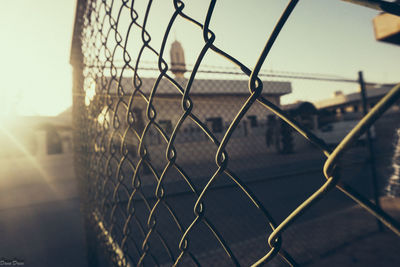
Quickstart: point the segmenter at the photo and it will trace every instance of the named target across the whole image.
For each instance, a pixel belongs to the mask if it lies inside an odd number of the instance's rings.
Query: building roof
[[[195,79],[191,88],[191,95],[240,95],[242,94],[249,95],[248,80],[232,80],[224,79],[226,80],[200,79]],[[263,95],[284,95],[292,92],[291,84],[290,82],[272,81],[263,81]],[[160,82],[157,88],[157,95],[180,95],[179,90],[169,81],[164,77]],[[140,89],[144,94],[149,94],[154,85],[156,78],[142,78]],[[132,93],[134,87],[132,78],[123,78],[122,83],[122,88],[125,93]],[[185,78],[175,78],[176,81],[184,88],[189,80]],[[110,90],[110,93],[117,93],[117,81],[114,81]]]
[[[356,92],[356,93],[347,94],[347,95],[342,94],[338,94],[331,98],[318,101],[314,103],[317,108],[319,109],[338,106],[350,103],[361,101],[361,96],[360,92]],[[366,90],[366,94],[368,99],[379,97],[381,97],[390,91],[395,85],[396,84],[386,84],[382,85],[367,85]]]
[[[20,129],[20,130],[41,129],[48,127],[50,125],[53,127],[58,128],[62,128],[66,129],[71,127],[72,123],[72,113],[70,113],[68,108],[66,111],[65,117],[61,118],[57,116],[23,116],[17,117],[17,118],[11,125],[12,127]]]
[[[68,124],[71,124],[72,122],[72,106],[69,107],[60,113],[56,116],[57,121]]]

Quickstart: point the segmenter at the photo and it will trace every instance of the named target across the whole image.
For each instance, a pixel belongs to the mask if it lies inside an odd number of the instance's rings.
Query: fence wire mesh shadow
[[[74,91],[75,165],[81,185],[89,261],[93,265],[149,266],[192,265],[259,265],[270,262],[296,265],[300,262],[286,246],[282,236],[312,206],[334,188],[338,189],[400,236],[399,224],[367,198],[358,193],[341,179],[338,162],[345,157],[344,152],[358,140],[400,97],[400,89],[398,85],[388,92],[333,150],[310,129],[315,121],[305,120],[280,109],[280,96],[291,92],[290,77],[262,77],[260,70],[277,36],[298,2],[290,0],[256,63],[250,68],[214,45],[215,35],[209,27],[216,1],[211,1],[203,23],[186,14],[184,1],[172,1],[173,12],[166,20],[165,31],[159,50],[152,46],[152,33],[147,30],[154,4],[150,1],[140,5],[134,1],[78,1],[71,59],[74,70]],[[283,207],[272,199],[267,199],[256,183],[265,179],[269,164],[287,159],[281,155],[293,153],[293,143],[307,144],[312,144],[322,153],[311,153],[320,164],[317,172],[327,177],[301,193],[301,203],[294,202]],[[178,18],[198,28],[192,33],[203,38],[204,45],[190,71],[180,60],[184,55],[171,56],[171,63],[167,63],[167,43]],[[206,53],[216,53],[231,61],[240,73],[207,71],[201,64]],[[292,180],[278,181],[274,190],[283,190],[297,184]],[[158,63],[152,65],[143,60],[145,54],[152,56]],[[322,77],[302,77],[306,79],[330,80]],[[273,215],[286,208],[284,215]],[[270,177],[280,177],[278,173],[269,173]],[[358,82],[341,80],[345,83]]]

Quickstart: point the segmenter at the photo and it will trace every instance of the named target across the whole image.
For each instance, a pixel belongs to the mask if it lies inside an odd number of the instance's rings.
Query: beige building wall
[[[275,146],[267,147],[266,142],[266,124],[267,116],[273,113],[256,101],[246,113],[238,127],[234,132],[228,143],[227,150],[230,158],[234,160],[267,153],[276,153]],[[219,96],[192,96],[193,105],[192,114],[207,125],[220,143],[229,126],[244,104],[247,98],[246,96]],[[131,108],[135,117],[132,121],[127,113],[130,98],[126,98],[118,105],[117,112],[120,124],[117,132],[111,128],[106,132],[99,135],[99,139],[92,144],[97,146],[111,135],[114,143],[118,146],[125,142],[130,151],[134,151],[132,157],[137,157],[139,138],[135,135],[140,133],[148,122],[146,115],[148,105],[141,97],[133,99]],[[186,118],[173,143],[178,155],[179,164],[195,164],[214,161],[217,150],[217,146],[190,118]],[[170,135],[172,131],[184,113],[180,98],[174,97],[154,98],[153,105],[156,111],[156,122]],[[165,154],[167,149],[167,143],[154,125],[149,128],[143,143],[156,167],[161,169],[167,162]],[[97,121],[107,120],[111,127],[114,111],[109,111],[98,116]],[[222,121],[222,130],[215,132],[212,120],[220,117]],[[269,96],[270,100],[275,104],[279,103],[279,96]],[[170,128],[167,130],[167,121],[170,121]],[[115,110],[117,101],[110,109]],[[128,128],[128,120],[132,126]],[[136,134],[133,129],[137,130]]]

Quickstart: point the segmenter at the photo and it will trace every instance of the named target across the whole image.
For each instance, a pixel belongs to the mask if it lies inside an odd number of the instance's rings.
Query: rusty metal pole
[[[367,143],[369,154],[369,159],[368,159],[371,171],[372,177],[373,196],[374,200],[375,203],[378,208],[381,209],[381,205],[380,205],[378,185],[375,159],[374,148],[372,142],[371,131],[369,128],[366,133],[367,135]],[[363,76],[363,72],[359,70],[358,75],[359,79],[360,91],[362,102],[362,109],[364,117],[368,112],[367,97],[367,96],[364,79]],[[377,221],[378,227],[380,231],[383,231],[383,227],[382,223],[378,220]]]

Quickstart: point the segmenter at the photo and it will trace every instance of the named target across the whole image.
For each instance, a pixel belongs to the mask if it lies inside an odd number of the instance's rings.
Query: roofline
[[[361,98],[357,98],[349,101],[345,101],[340,103],[336,103],[331,105],[321,106],[317,107],[317,109],[323,109],[332,108],[336,108],[344,105],[353,104],[361,101]],[[367,101],[378,99],[382,98],[385,94],[381,94],[383,95],[379,95],[368,97]]]
[[[281,96],[289,94],[293,92],[292,85],[291,81],[280,81],[262,80],[263,84],[265,85],[261,94],[264,95],[277,95]],[[202,95],[207,96],[207,95],[211,96],[220,95],[249,95],[251,92],[247,90],[243,92],[228,92],[230,91],[224,92],[205,92],[207,93],[199,92],[191,92],[190,95]],[[248,80],[240,79],[213,79],[210,81],[223,83],[226,82],[248,82]],[[268,83],[284,84],[287,84],[287,88],[280,88],[276,90],[268,91]],[[162,95],[168,96],[179,96],[179,93],[161,92],[157,92],[158,97]],[[185,77],[173,79],[178,82],[183,80],[188,81],[189,79]],[[157,77],[143,77],[142,80],[150,79],[157,80]],[[209,81],[210,79],[199,78],[194,81]],[[134,77],[125,77],[123,79],[131,79]],[[117,83],[119,82],[115,79],[112,79]],[[132,93],[128,89],[127,92]],[[108,93],[111,94],[116,94],[114,93]],[[105,78],[110,78],[109,76]]]
[[[225,96],[249,96],[250,94],[250,92],[246,93],[232,93],[228,92],[226,93],[190,93],[190,96],[199,96],[206,97]],[[157,96],[160,97],[172,97],[179,96],[181,99],[182,95],[183,94],[175,94],[165,93],[167,94],[158,93]],[[268,96],[280,96],[288,93],[261,93],[261,95]]]
[[[348,104],[351,104],[356,102],[361,101],[361,97],[360,92],[353,92],[345,95],[344,94],[342,99],[337,99],[337,102],[333,103],[324,103],[322,102],[334,101],[335,97],[330,99],[326,99],[314,102],[314,105],[319,109],[321,109],[337,107]],[[380,88],[367,88],[366,92],[367,92],[367,98],[369,102],[372,99],[379,99],[388,93],[393,87],[397,85],[398,84],[387,83],[389,84],[380,84]],[[368,95],[368,92],[372,92],[370,91],[379,92],[376,94],[372,95]],[[373,84],[374,86],[379,85],[377,84]],[[352,97],[355,97],[352,99],[348,99]]]
[[[223,93],[198,93],[192,92],[194,93],[190,93],[190,96],[203,97],[207,97],[226,96],[235,96],[239,97],[246,96],[250,96],[250,92],[246,93],[233,93],[229,92]],[[176,93],[177,94],[165,93],[160,93],[158,92],[155,97],[164,98],[172,98],[170,97],[182,98],[182,94]],[[281,96],[289,93],[276,93],[272,92],[270,93],[261,93],[262,96]],[[108,93],[108,95],[113,96],[117,95],[117,93]],[[129,97],[132,95],[128,94],[130,95],[126,95],[124,96]],[[150,94],[144,94],[147,96]]]

